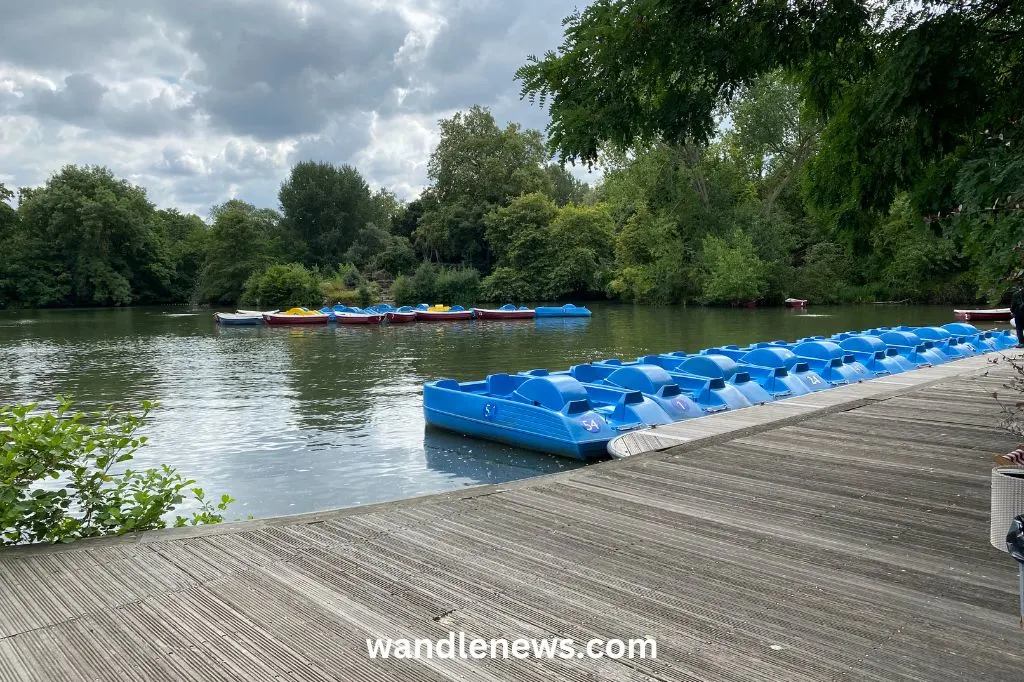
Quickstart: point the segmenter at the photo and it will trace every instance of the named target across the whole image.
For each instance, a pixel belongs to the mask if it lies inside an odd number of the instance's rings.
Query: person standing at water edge
[[[1014,284],[1010,307],[1011,314],[1013,318],[1018,341],[1018,347],[1024,347],[1024,269],[1017,272],[1013,279]]]

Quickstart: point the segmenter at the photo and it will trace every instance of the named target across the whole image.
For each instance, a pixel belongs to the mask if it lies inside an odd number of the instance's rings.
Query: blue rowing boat
[[[562,306],[554,307],[539,307],[535,308],[535,317],[589,317],[593,314],[587,307],[578,307],[568,302]]]
[[[237,313],[230,313],[218,312],[213,314],[216,322],[221,325],[231,326],[244,325],[262,325],[264,321],[262,313],[253,312]]]

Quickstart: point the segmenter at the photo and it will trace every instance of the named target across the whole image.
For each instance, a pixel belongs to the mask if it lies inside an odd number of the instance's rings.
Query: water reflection
[[[515,372],[535,368],[564,369],[573,364],[610,357],[632,359],[645,354],[772,339],[787,339],[890,324],[933,324],[952,320],[947,307],[873,306],[796,310],[712,310],[696,308],[593,304],[594,317],[392,325],[388,326],[216,327],[209,311],[191,313],[181,308],[0,312],[0,403],[50,400],[55,393],[72,393],[85,407],[136,406],[142,398],[161,402],[146,429],[151,444],[139,452],[140,465],[170,462],[211,491],[227,491],[239,500],[238,514],[260,517],[384,501],[483,483],[501,482],[579,466],[574,462],[423,428],[422,382],[441,377],[472,381],[493,372]]]

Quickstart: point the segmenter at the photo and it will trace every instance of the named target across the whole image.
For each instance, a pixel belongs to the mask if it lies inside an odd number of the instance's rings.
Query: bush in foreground
[[[35,404],[0,407],[0,545],[65,542],[83,538],[165,528],[168,524],[166,517],[190,494],[201,508],[190,516],[176,516],[173,526],[211,524],[223,521],[222,512],[235,500],[224,494],[216,504],[205,497],[205,492],[167,465],[140,471],[124,468],[148,439],[137,432],[155,404],[143,401],[141,414],[117,413],[113,409],[93,414],[73,413],[71,400],[59,397],[56,412],[37,412]]]

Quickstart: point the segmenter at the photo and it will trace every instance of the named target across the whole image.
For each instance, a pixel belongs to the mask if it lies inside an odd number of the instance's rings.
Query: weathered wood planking
[[[997,426],[1000,411],[992,396],[1006,381],[1007,369],[975,358],[877,384],[865,383],[794,400],[801,405],[771,405],[636,434],[629,447],[658,452],[521,482],[362,508],[80,543],[66,548],[26,548],[0,553],[0,680],[767,680],[1020,679],[1023,669],[1014,562],[988,545],[989,470],[994,456],[1015,445]],[[454,629],[473,637],[657,638],[659,658],[645,661],[441,660],[368,660],[364,638],[376,636],[442,638]]]

